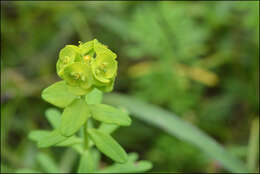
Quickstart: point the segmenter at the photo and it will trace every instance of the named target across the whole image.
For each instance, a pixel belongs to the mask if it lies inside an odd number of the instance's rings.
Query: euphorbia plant
[[[53,128],[53,131],[41,130],[36,130],[31,132],[29,136],[32,140],[36,141],[39,148],[46,148],[52,146],[61,146],[70,147],[74,149],[81,155],[78,169],[78,173],[95,172],[140,172],[148,170],[151,166],[150,162],[144,161],[136,162],[138,155],[133,153],[129,155],[124,150],[110,134],[120,126],[130,126],[131,120],[126,111],[105,104],[101,104],[103,92],[108,92],[112,91],[117,73],[118,63],[116,60],[117,55],[95,39],[85,43],[80,42],[79,46],[72,45],[68,45],[60,51],[58,60],[56,66],[58,76],[63,80],[55,83],[43,90],[42,94],[42,98],[46,101],[62,109],[62,113],[57,109],[51,108],[46,111],[46,115]],[[98,164],[100,159],[98,157],[100,152],[115,161],[115,164],[104,169],[100,169]]]

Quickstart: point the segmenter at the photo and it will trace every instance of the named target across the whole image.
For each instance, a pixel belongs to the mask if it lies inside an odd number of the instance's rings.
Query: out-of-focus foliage
[[[258,116],[259,102],[258,93],[259,83],[259,2],[195,2],[95,2],[5,2],[1,7],[1,122],[1,170],[6,171],[14,171],[19,168],[32,168],[41,172],[40,164],[36,161],[38,151],[33,143],[26,138],[29,130],[50,127],[44,119],[44,110],[50,106],[40,99],[41,90],[59,79],[56,74],[55,64],[58,57],[59,50],[69,44],[77,44],[78,40],[86,41],[96,38],[107,45],[118,55],[119,67],[118,77],[115,83],[115,91],[138,97],[142,100],[158,105],[178,115],[183,119],[199,127],[225,146],[240,159],[246,162],[248,153],[248,144],[252,120]],[[189,171],[212,172],[224,170],[216,161],[212,161],[192,146],[167,135],[163,132],[142,122],[135,120],[130,128],[121,128],[115,135],[119,141],[129,152],[136,151],[140,154],[140,159],[146,159],[153,162],[153,171],[185,172]],[[73,152],[65,152],[54,148],[51,152],[42,150],[57,161],[61,161],[59,166],[63,172],[74,170],[78,160]],[[105,163],[110,163],[109,159],[104,159]],[[251,138],[255,135],[251,130]]]

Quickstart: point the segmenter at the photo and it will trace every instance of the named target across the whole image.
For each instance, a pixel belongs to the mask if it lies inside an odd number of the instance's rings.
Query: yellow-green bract
[[[71,45],[67,45],[60,51],[58,60],[56,66],[57,70],[57,74],[65,81],[67,85],[78,88],[84,92],[79,92],[83,95],[91,91],[91,89],[96,88],[104,92],[108,92],[112,91],[116,75],[117,75],[117,70],[118,64],[116,60],[117,55],[96,39],[85,43],[80,42],[79,46]]]

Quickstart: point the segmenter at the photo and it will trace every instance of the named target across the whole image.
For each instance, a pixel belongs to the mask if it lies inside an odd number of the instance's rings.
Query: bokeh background
[[[259,96],[259,2],[227,2],[223,1],[213,2],[129,2],[107,2],[103,1],[79,2],[27,2],[1,2],[1,165],[2,171],[11,172],[23,167],[30,167],[38,169],[39,165],[35,160],[37,153],[43,151],[59,162],[69,170],[74,170],[79,160],[75,153],[62,148],[56,148],[39,150],[34,143],[27,138],[29,131],[41,128],[47,130],[50,126],[44,116],[45,110],[52,106],[42,100],[40,96],[42,89],[59,80],[55,67],[58,56],[59,50],[68,44],[78,44],[78,41],[88,41],[96,38],[118,54],[119,72],[116,80],[114,92],[124,94],[158,106],[175,114],[182,119],[198,127],[221,144],[231,153],[247,164],[249,139],[257,134],[251,123],[258,122]],[[115,137],[126,150],[138,152],[141,159],[149,160],[154,164],[151,171],[178,172],[218,172],[226,170],[215,160],[210,158],[193,145],[180,140],[157,128],[134,118],[133,125],[127,128],[121,128],[115,133]],[[255,171],[260,170],[257,165]],[[260,154],[256,152],[257,159]]]

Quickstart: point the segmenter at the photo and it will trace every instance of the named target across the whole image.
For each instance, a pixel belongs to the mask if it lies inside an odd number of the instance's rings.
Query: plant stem
[[[87,124],[88,123],[84,124],[83,130],[84,140],[84,149],[87,150],[88,148],[88,143],[89,143],[87,131]]]

